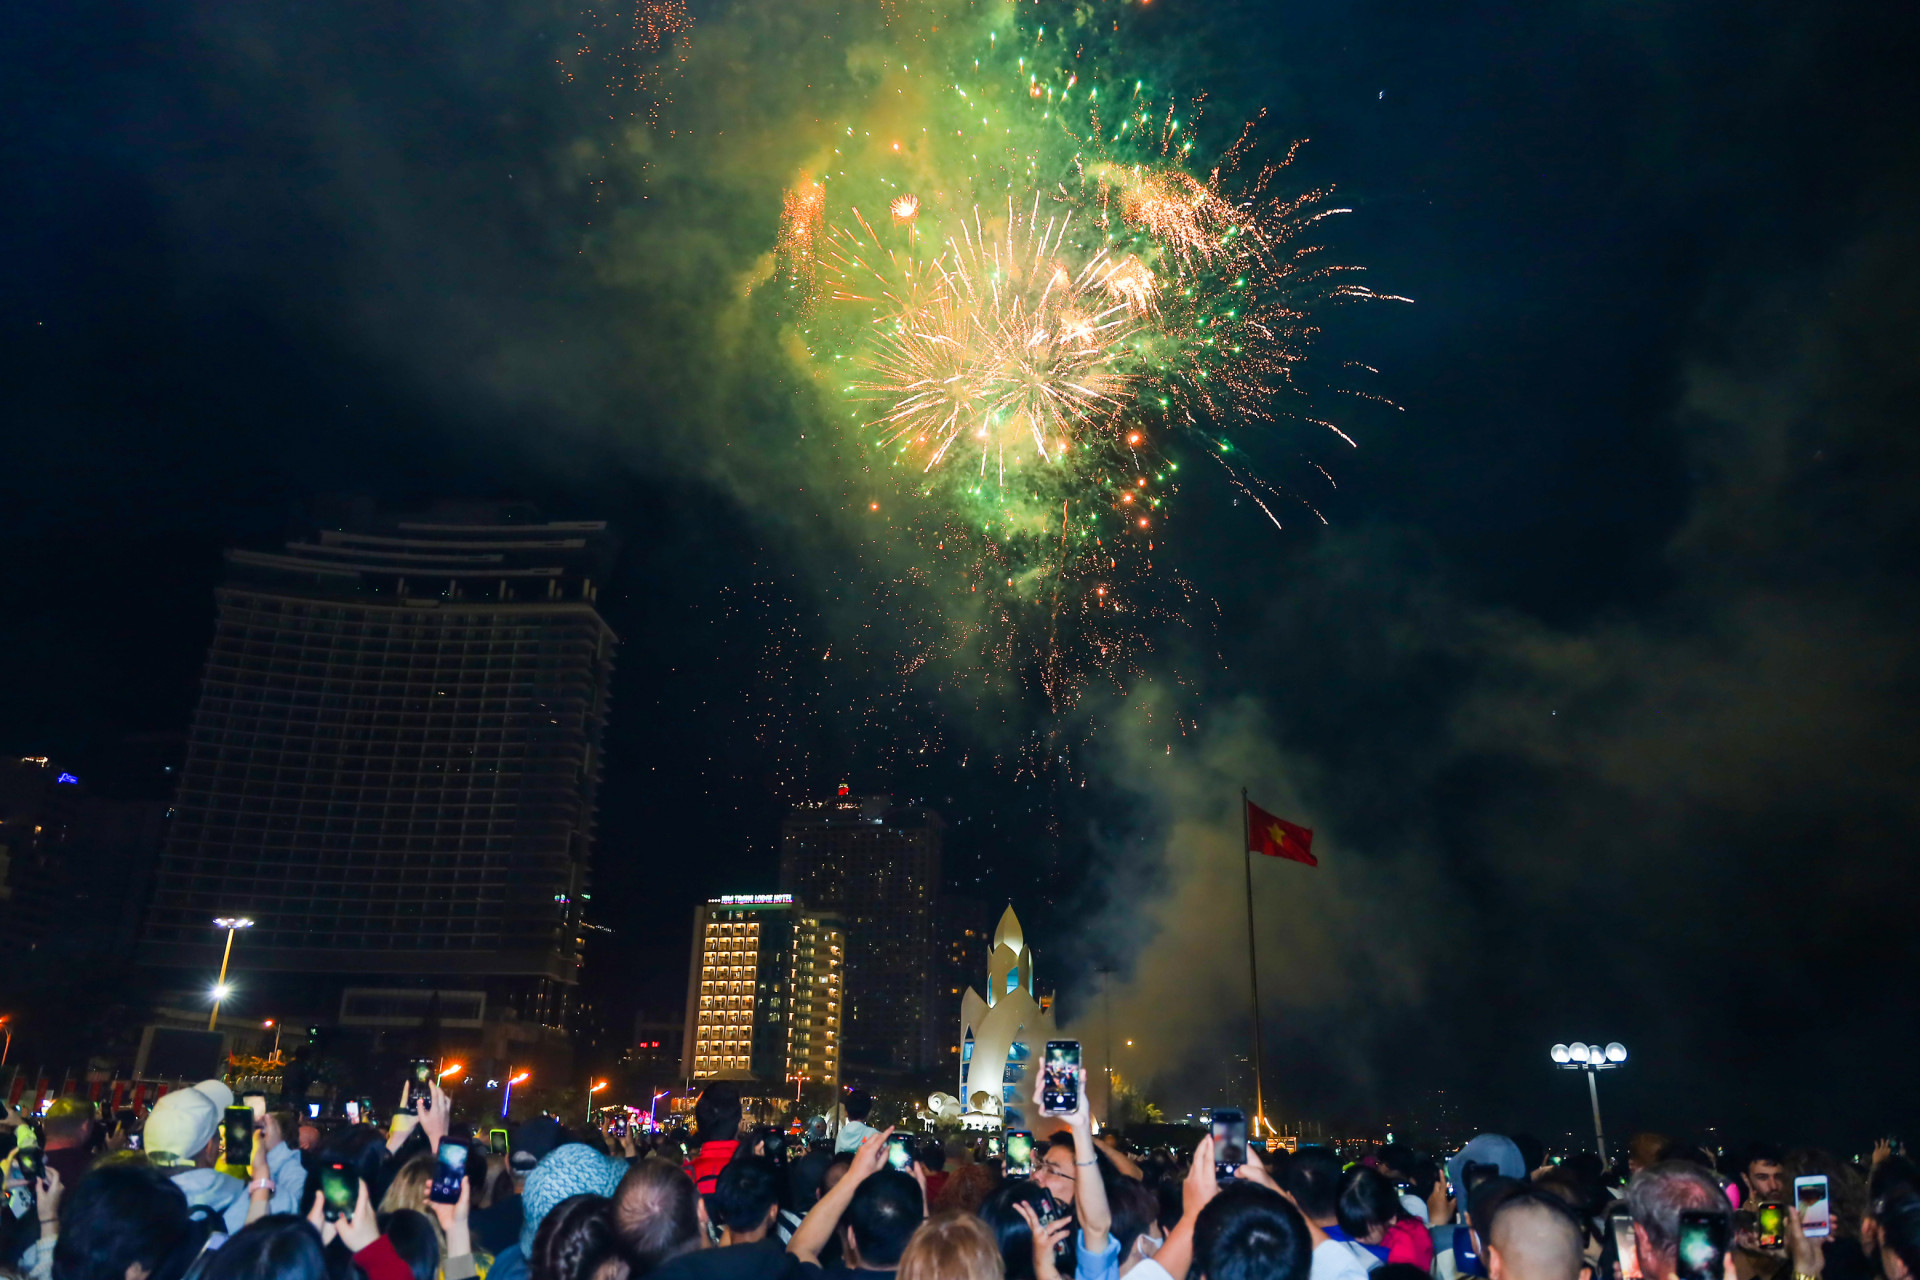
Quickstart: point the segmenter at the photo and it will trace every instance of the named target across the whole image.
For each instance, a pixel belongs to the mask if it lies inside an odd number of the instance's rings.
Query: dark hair
[[[1876,1206],[1873,1216],[1878,1224],[1883,1247],[1892,1250],[1902,1261],[1911,1275],[1920,1276],[1920,1196],[1910,1191],[1902,1191]]]
[[[1369,1280],[1432,1280],[1429,1271],[1411,1263],[1389,1263],[1382,1264],[1366,1274]]]
[[[637,1275],[649,1272],[667,1260],[698,1245],[700,1229],[696,1206],[698,1193],[691,1178],[679,1168],[663,1161],[649,1159],[635,1163],[617,1187],[608,1212],[619,1250]]]
[[[367,1185],[370,1202],[377,1206],[396,1172],[404,1161],[396,1158],[389,1169],[389,1153],[384,1136],[372,1125],[363,1124],[343,1127],[326,1136],[314,1152],[310,1169],[336,1162],[346,1165]],[[303,1212],[310,1209],[313,1199],[319,1195],[319,1178],[308,1177],[303,1195],[304,1203],[298,1207]]]
[[[724,1167],[718,1176],[713,1193],[708,1198],[709,1215],[717,1225],[740,1231],[754,1230],[765,1222],[769,1211],[779,1202],[779,1171],[773,1161],[764,1157],[736,1157]]]
[[[1114,1175],[1103,1179],[1112,1216],[1110,1232],[1118,1242],[1121,1258],[1125,1258],[1135,1242],[1157,1218],[1160,1205],[1156,1194],[1141,1182],[1124,1176]]]
[[[700,1142],[735,1140],[738,1134],[742,1116],[741,1095],[737,1086],[727,1082],[717,1082],[705,1087],[696,1103],[694,1115]]]
[[[1298,1149],[1280,1172],[1280,1184],[1293,1199],[1300,1212],[1310,1220],[1318,1221],[1336,1217],[1342,1164],[1338,1156],[1325,1146],[1305,1146]]]
[[[1014,1206],[1023,1202],[1038,1215],[1042,1204],[1052,1197],[1037,1184],[1026,1180],[1013,1180],[1003,1184],[981,1203],[979,1215],[994,1235],[1005,1269],[1005,1280],[1034,1280],[1032,1232]],[[1075,1253],[1070,1245],[1064,1257],[1058,1259],[1061,1275],[1066,1276],[1074,1274]]]
[[[52,1267],[54,1280],[123,1280],[129,1266],[138,1262],[153,1280],[171,1280],[184,1272],[206,1235],[189,1222],[189,1206],[183,1193],[162,1171],[142,1164],[121,1163],[93,1169],[64,1194],[59,1210],[60,1230],[54,1248]]]
[[[305,1219],[292,1214],[268,1215],[244,1227],[211,1255],[202,1280],[326,1280],[331,1272],[319,1236]]]
[[[819,1199],[825,1174],[833,1158],[828,1153],[811,1151],[789,1164],[788,1185],[789,1207],[803,1216]]]
[[[1195,1221],[1193,1263],[1195,1272],[1209,1280],[1305,1280],[1311,1269],[1310,1233],[1301,1213],[1275,1192],[1253,1183],[1233,1181],[1208,1203]]]
[[[918,1183],[906,1173],[891,1169],[883,1169],[860,1182],[846,1210],[844,1224],[850,1228],[862,1262],[872,1267],[895,1267],[911,1236],[925,1217],[922,1195]]]
[[[386,1215],[380,1225],[396,1252],[412,1271],[415,1280],[436,1280],[441,1267],[441,1242],[434,1223],[424,1214],[414,1209],[398,1209]]]
[[[1738,1167],[1738,1173],[1746,1174],[1754,1163],[1768,1163],[1778,1165],[1784,1162],[1783,1149],[1772,1143],[1762,1141],[1749,1144],[1742,1153]]]
[[[1384,1229],[1404,1214],[1397,1191],[1384,1175],[1371,1168],[1356,1166],[1341,1176],[1336,1203],[1336,1218],[1343,1232],[1356,1239],[1365,1238],[1377,1229]]]
[[[874,1099],[868,1092],[856,1088],[849,1092],[843,1103],[847,1117],[853,1120],[864,1121],[870,1113]]]
[[[528,1262],[530,1280],[590,1280],[603,1263],[619,1254],[619,1243],[608,1210],[611,1201],[604,1197],[582,1193],[561,1201],[541,1221]]]
[[[939,1172],[944,1170],[946,1159],[945,1147],[938,1137],[930,1135],[921,1139],[916,1146],[916,1160],[929,1172]]]
[[[1184,1215],[1183,1183],[1180,1177],[1173,1172],[1161,1177],[1156,1187],[1159,1207],[1157,1221],[1163,1231],[1170,1231]]]
[[[1887,1157],[1873,1167],[1869,1176],[1869,1196],[1872,1201],[1886,1200],[1898,1192],[1920,1193],[1920,1169],[1907,1156],[1896,1154]]]

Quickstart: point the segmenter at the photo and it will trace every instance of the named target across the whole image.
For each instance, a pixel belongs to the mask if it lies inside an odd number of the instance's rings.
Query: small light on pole
[[[1597,1072],[1622,1066],[1629,1055],[1624,1045],[1616,1041],[1603,1045],[1576,1041],[1569,1044],[1554,1044],[1549,1051],[1550,1058],[1559,1069],[1584,1071],[1588,1082],[1599,1157],[1604,1165],[1607,1159],[1601,1115],[1597,1092]]]
[[[608,1088],[608,1081],[602,1080],[593,1084],[590,1076],[590,1087],[588,1092],[586,1122],[591,1126],[593,1115],[593,1095]]]
[[[512,1088],[514,1084],[523,1082],[530,1077],[530,1071],[522,1071],[512,1075],[512,1068],[503,1090],[503,1098],[501,1116],[503,1120],[507,1118],[510,1103]]]
[[[227,935],[219,977],[212,991],[212,1006],[207,1030],[212,1031],[216,1029],[219,1006],[232,993],[226,979],[236,931],[254,926],[254,921],[245,917],[220,917],[213,920],[215,926],[226,930]]]

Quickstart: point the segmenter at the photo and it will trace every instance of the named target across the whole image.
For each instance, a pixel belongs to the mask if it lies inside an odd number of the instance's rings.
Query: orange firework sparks
[[[804,177],[785,192],[776,249],[782,277],[799,292],[803,308],[810,306],[817,291],[826,192],[822,184]]]
[[[903,194],[891,202],[890,211],[895,222],[904,223],[912,221],[919,213],[919,202],[914,194]]]

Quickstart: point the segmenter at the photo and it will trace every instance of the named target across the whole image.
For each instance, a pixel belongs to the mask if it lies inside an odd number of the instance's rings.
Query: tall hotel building
[[[932,811],[893,807],[890,796],[852,796],[845,787],[832,799],[797,806],[783,822],[779,887],[808,903],[839,914],[848,931],[846,1060],[849,1070],[889,1072],[923,1070],[952,1064],[951,1023],[941,1017],[956,1003],[943,1000],[941,950],[936,941],[944,821]]]
[[[733,1080],[762,1086],[777,1094],[800,1082],[838,1086],[846,936],[837,917],[812,910],[786,894],[722,896],[696,908],[686,1019],[684,1076],[693,1081]]]
[[[210,977],[219,951],[213,917],[247,916],[255,922],[234,948],[240,1007],[375,1028],[476,1027],[501,1021],[564,1028],[578,972],[614,636],[595,606],[613,551],[604,523],[519,523],[512,509],[488,508],[437,521],[401,521],[366,532],[327,530],[273,552],[231,551],[168,837],[138,951],[143,964],[198,982]]]

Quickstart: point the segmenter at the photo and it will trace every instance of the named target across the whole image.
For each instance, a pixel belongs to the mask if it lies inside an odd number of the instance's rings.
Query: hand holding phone
[[[225,1163],[233,1168],[250,1167],[251,1163],[255,1122],[254,1110],[249,1106],[242,1105],[229,1107],[225,1110],[224,1127]]]
[[[1240,1167],[1247,1163],[1248,1134],[1248,1122],[1244,1113],[1236,1108],[1215,1108],[1212,1113],[1211,1128],[1217,1179],[1224,1180],[1232,1178]]]
[[[1729,1212],[1717,1210],[1684,1210],[1680,1213],[1675,1266],[1676,1280],[1723,1280],[1725,1259],[1731,1243],[1731,1216]]]
[[[466,1173],[466,1165],[471,1151],[465,1143],[443,1139],[438,1143],[435,1168],[430,1185],[428,1199],[435,1203],[452,1205],[458,1203]]]
[[[1822,1174],[1795,1177],[1793,1185],[1795,1206],[1801,1233],[1809,1239],[1824,1238],[1831,1233],[1831,1207],[1827,1177]]]
[[[1004,1175],[1010,1178],[1024,1178],[1032,1175],[1033,1134],[1023,1130],[1011,1130],[1006,1133]]]
[[[1044,1115],[1074,1115],[1080,1105],[1080,1073],[1082,1050],[1079,1041],[1053,1040],[1046,1043],[1041,1082],[1041,1110]]]
[[[1609,1220],[1616,1251],[1616,1274],[1619,1280],[1644,1280],[1637,1249],[1637,1241],[1630,1213],[1622,1210],[1611,1214]]]
[[[1786,1240],[1786,1225],[1787,1205],[1779,1202],[1762,1202],[1756,1210],[1756,1234],[1758,1248],[1776,1250],[1784,1247]]]

